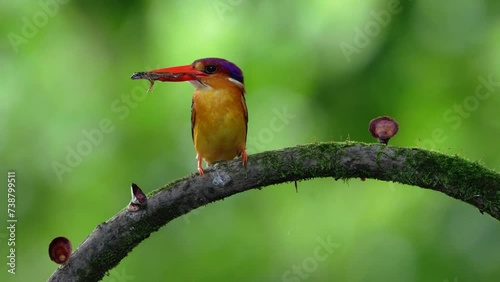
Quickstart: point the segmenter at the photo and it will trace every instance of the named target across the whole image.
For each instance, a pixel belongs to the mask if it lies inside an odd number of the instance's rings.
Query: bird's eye
[[[207,65],[209,66],[205,66],[203,70],[204,72],[208,74],[212,74],[216,72],[219,69],[214,65]]]

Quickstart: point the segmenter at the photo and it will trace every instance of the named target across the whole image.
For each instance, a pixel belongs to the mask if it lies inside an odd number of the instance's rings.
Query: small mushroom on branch
[[[387,116],[381,116],[371,120],[369,126],[369,130],[372,136],[376,138],[381,143],[387,145],[390,138],[397,134],[399,128],[397,122],[393,119]]]

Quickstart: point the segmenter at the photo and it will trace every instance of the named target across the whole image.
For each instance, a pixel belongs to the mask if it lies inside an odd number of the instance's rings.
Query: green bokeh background
[[[96,226],[122,209],[130,201],[129,184],[134,181],[148,193],[165,183],[195,172],[196,164],[190,129],[191,86],[187,83],[157,83],[153,92],[146,95],[148,82],[128,79],[134,71],[186,64],[203,57],[224,57],[244,69],[249,113],[249,154],[311,142],[352,140],[374,142],[367,130],[369,120],[380,115],[390,115],[400,122],[400,131],[390,145],[427,148],[476,160],[490,168],[500,170],[498,147],[500,140],[500,2],[493,0],[421,0],[393,2],[387,0],[285,1],[216,0],[164,1],[67,1],[43,0],[39,1],[2,1],[0,12],[0,63],[2,73],[0,87],[0,166],[1,170],[0,219],[6,227],[6,171],[17,171],[16,275],[7,274],[7,228],[0,228],[1,281],[44,281],[58,267],[48,259],[47,247],[52,238],[63,235],[70,238],[76,248]],[[243,193],[204,207],[168,224],[138,246],[102,281],[489,281],[500,281],[500,224],[490,216],[480,214],[476,208],[433,191],[378,181],[318,179],[300,182],[298,195],[291,183]],[[83,132],[95,130],[108,118],[113,128],[68,172],[58,175],[53,163],[66,164],[67,151],[77,149],[86,139]],[[323,261],[313,259],[321,240],[329,240],[337,246]],[[278,112],[287,112],[288,118],[272,126]],[[479,79],[496,81],[488,90]],[[390,14],[388,6],[395,5],[397,11]]]

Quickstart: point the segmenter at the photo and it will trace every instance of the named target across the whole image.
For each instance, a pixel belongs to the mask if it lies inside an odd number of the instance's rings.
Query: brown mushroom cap
[[[147,197],[143,191],[134,183],[133,182],[131,186],[132,198],[132,202],[143,205],[146,204],[147,200]]]
[[[67,238],[63,237],[58,237],[54,239],[53,239],[51,243],[49,245],[49,256],[51,260],[59,264],[63,264],[66,263],[69,258],[71,254],[72,248],[71,243]]]
[[[390,138],[397,134],[398,130],[398,123],[393,119],[387,116],[382,116],[371,120],[369,126],[369,130],[373,137],[377,138],[380,143],[387,144]]]

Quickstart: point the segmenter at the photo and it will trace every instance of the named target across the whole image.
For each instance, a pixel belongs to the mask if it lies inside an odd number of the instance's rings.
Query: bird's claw
[[[196,169],[198,169],[198,173],[202,176],[204,175],[204,172],[202,167],[201,166],[197,166],[199,167]]]
[[[204,172],[202,166],[202,159],[199,155],[198,153],[196,157],[197,161],[197,168],[198,172],[202,177],[204,174]]]
[[[244,151],[243,149],[241,156],[242,154],[242,164],[245,166],[247,162],[248,158],[248,156],[245,149]]]

